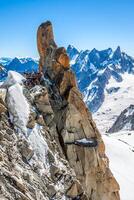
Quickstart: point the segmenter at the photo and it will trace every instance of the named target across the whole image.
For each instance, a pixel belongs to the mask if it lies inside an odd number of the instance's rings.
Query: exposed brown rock
[[[51,184],[47,186],[48,190],[48,191],[50,198],[53,197],[53,196],[56,192],[54,185]]]
[[[2,141],[4,137],[4,133],[0,131],[0,141]]]
[[[34,120],[42,125],[36,124],[37,128],[33,134],[32,130],[28,131],[28,136],[24,137],[19,130],[14,129],[12,125],[9,122],[9,118],[7,112],[1,115],[0,125],[1,129],[0,134],[0,193],[0,199],[8,199],[15,200],[13,199],[28,200],[51,200],[49,199],[61,200],[65,198],[68,200],[71,200],[66,197],[66,193],[70,187],[76,180],[76,176],[73,169],[70,167],[68,162],[62,152],[60,144],[58,140],[58,134],[56,128],[56,124],[52,118],[53,123],[50,127],[43,123],[44,119],[43,117],[44,113],[36,106],[36,103],[41,103],[43,102],[48,104],[48,100],[51,100],[46,97],[44,91],[44,87],[40,86],[36,88],[34,87],[29,91],[29,96],[25,94],[28,101],[30,94],[33,100],[30,105],[33,109],[32,115]],[[46,156],[44,153],[45,149],[42,148],[45,143],[46,147]],[[30,133],[33,140],[29,139]],[[40,154],[45,156],[40,159]],[[49,166],[45,167],[46,162]],[[40,141],[36,143],[36,139]],[[50,102],[49,105],[52,109]],[[42,118],[39,120],[39,116]],[[34,135],[36,132],[36,136]]]
[[[69,67],[69,61],[70,63],[69,58],[69,57],[66,52],[66,49],[63,47],[59,47],[61,48],[57,48],[54,55],[54,58],[58,64],[59,63],[62,67],[63,65],[63,69],[64,67],[65,69]]]
[[[53,47],[51,48],[55,48],[57,47],[54,41],[53,31],[51,22],[49,21],[46,22],[41,24],[38,29],[37,36],[37,45],[40,56],[39,68],[39,72],[42,72],[43,71],[44,63],[45,65],[45,60],[48,48]]]
[[[34,102],[36,106],[39,111],[45,114],[53,114],[53,113],[49,100],[48,93],[46,89],[47,88],[43,88],[39,93],[35,95],[34,100]]]
[[[18,143],[18,147],[21,154],[23,158],[24,159],[28,161],[29,160],[30,160],[34,153],[33,149],[32,149],[26,140],[20,140]]]
[[[47,68],[52,67],[54,71],[52,72],[60,72],[58,71],[62,69],[60,68],[65,68],[63,69],[69,68],[69,58],[64,47],[57,48],[57,46],[54,40],[53,31],[51,22],[47,21],[47,22],[41,24],[38,29],[37,36],[37,44],[40,57],[39,70],[39,72],[43,72],[43,70],[44,66],[49,67]]]
[[[60,93],[63,97],[63,94],[67,100],[69,93],[69,92],[71,88],[76,87],[76,80],[74,75],[72,71],[69,70],[64,72],[62,80],[59,86]]]
[[[42,115],[38,115],[37,118],[36,122],[40,125],[42,126],[46,126],[46,124],[45,123]]]
[[[4,155],[0,154],[0,162],[3,161],[3,156]]]
[[[0,114],[6,112],[7,110],[7,109],[4,105],[0,103]]]
[[[33,113],[35,112],[31,113],[30,112],[29,119],[29,120],[27,124],[27,128],[33,129],[35,125],[36,121],[35,119],[36,115]]]
[[[70,198],[75,198],[77,196],[81,195],[82,197],[83,191],[79,182],[77,181],[75,181],[71,186],[67,192],[67,196],[72,197]]]
[[[57,111],[52,101],[52,107],[54,110],[54,115],[56,119],[57,128],[59,133],[60,143],[63,149],[63,151],[71,166],[75,171],[77,177],[84,190],[80,191],[87,195],[84,197],[80,197],[80,199],[85,198],[95,200],[119,200],[119,186],[117,182],[113,176],[109,168],[109,163],[108,159],[105,154],[105,146],[102,139],[100,134],[93,120],[90,112],[89,112],[77,87],[74,74],[72,72],[69,68],[69,59],[64,48],[59,48],[55,45],[52,46],[47,43],[42,51],[44,51],[44,66],[46,70],[44,75],[48,75],[50,81],[54,80],[58,89],[59,93],[55,93],[60,97],[62,96],[63,101],[67,100],[67,106],[59,111]],[[67,194],[71,197],[79,196],[80,194],[78,191],[78,185],[73,184]],[[97,141],[98,146],[91,147],[87,145],[84,145],[84,143],[89,141]],[[46,46],[49,54],[45,53],[46,52]],[[50,28],[52,33],[52,26],[51,28]],[[49,98],[51,99],[51,94]],[[42,59],[42,57],[39,58]]]

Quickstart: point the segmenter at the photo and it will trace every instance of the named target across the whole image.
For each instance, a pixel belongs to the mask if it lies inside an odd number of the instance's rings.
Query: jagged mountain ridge
[[[0,65],[1,63],[4,67],[5,65],[5,68],[12,70],[15,70],[13,68],[11,69],[11,65],[12,67],[14,63],[15,64],[14,68],[15,66],[17,69],[16,65],[20,64],[24,65],[22,64],[26,64],[32,62],[33,62],[37,64],[38,64],[38,59],[33,58],[29,57],[18,58],[18,57],[13,58],[7,57],[1,57],[0,60]],[[36,71],[38,69],[38,65],[37,67]],[[22,70],[27,70],[25,68]],[[32,70],[32,65],[31,68],[30,70]],[[18,69],[19,71],[19,68]]]
[[[127,53],[121,52],[121,50],[119,46],[114,52],[111,48],[109,48],[105,50],[99,51],[94,48],[94,49],[90,51],[88,50],[79,52],[76,48],[70,45],[69,47],[68,45],[67,51],[69,55],[70,56],[72,69],[75,71],[78,82],[78,86],[84,96],[84,100],[92,112],[96,112],[101,106],[104,101],[105,95],[104,96],[104,91],[111,77],[113,77],[117,82],[121,82],[122,80],[122,76],[125,72],[126,73],[134,74],[134,59],[126,54]]]
[[[15,57],[15,58],[2,57],[1,59],[0,57],[0,63],[3,67],[3,69],[0,73],[0,78],[1,80],[7,76],[7,72],[10,70],[16,71],[20,73],[29,72],[27,73],[32,72],[37,72],[38,70],[38,60],[36,59],[26,57],[28,58],[19,58]]]
[[[109,48],[105,50],[99,51],[94,48],[93,50],[78,51],[75,47],[69,45],[67,49],[67,52],[70,58],[72,68],[76,75],[79,89],[83,93],[84,97],[84,100],[92,112],[96,112],[101,106],[104,101],[105,95],[104,96],[104,91],[109,80],[112,77],[118,82],[122,81],[122,74],[126,72],[133,74],[134,72],[134,59],[121,51],[120,47],[119,47],[114,51],[110,48]],[[5,71],[0,73],[0,77],[1,79],[7,75],[6,71],[10,70],[14,70],[20,72],[20,73],[25,72],[33,72],[31,71],[37,72],[38,68],[38,61],[37,59],[27,58],[13,58],[15,59],[7,58],[1,58],[0,60],[0,64],[1,64],[5,67]],[[109,92],[113,89],[111,88],[112,89],[107,92]]]

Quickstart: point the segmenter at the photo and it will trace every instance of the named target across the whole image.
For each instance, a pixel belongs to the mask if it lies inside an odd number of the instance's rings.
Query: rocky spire
[[[40,43],[38,42],[38,47],[40,56],[40,60],[42,64],[42,70],[44,67],[44,76],[49,78],[50,81],[54,81],[55,87],[52,87],[53,92],[55,95],[52,101],[52,97],[50,94],[50,100],[53,112],[54,112],[56,125],[59,136],[59,140],[65,156],[68,161],[75,172],[77,177],[80,182],[84,190],[85,191],[81,192],[81,199],[104,200],[104,199],[111,200],[119,200],[119,186],[117,182],[113,176],[109,168],[109,161],[105,153],[105,146],[102,139],[101,135],[98,130],[92,118],[91,114],[85,105],[82,96],[79,91],[76,84],[75,76],[69,67],[69,59],[67,54],[65,48],[58,48],[53,39],[52,28],[51,22],[47,22],[42,24],[39,28],[38,33],[38,41],[41,41],[42,35],[39,34],[40,30],[47,32],[44,37],[44,43],[42,42],[40,47]],[[78,191],[77,185],[73,185],[68,192],[68,196],[73,197],[71,198],[77,197],[80,195]],[[75,196],[73,196],[73,191],[75,187],[76,191]],[[47,34],[51,34],[51,37],[47,37]],[[61,103],[61,107],[57,106]],[[87,194],[84,197],[82,194]],[[49,32],[47,27],[49,26]],[[46,38],[52,38],[50,40]],[[54,41],[51,44],[50,41]]]
[[[117,60],[121,58],[121,49],[119,45],[114,52],[113,56],[114,57],[112,58]]]
[[[43,68],[47,67],[48,68],[56,68],[55,72],[59,66],[60,68],[61,64],[64,68],[67,68],[69,65],[69,58],[64,47],[58,48],[54,40],[52,25],[50,21],[48,21],[46,22],[41,24],[38,29],[37,34],[37,45],[40,57],[39,68],[39,72],[43,72]]]
[[[8,71],[8,77],[0,89],[0,179],[0,199],[38,200],[119,200],[119,186],[112,174],[109,168],[109,161],[105,153],[105,146],[101,136],[92,118],[91,114],[88,110],[77,87],[74,74],[69,67],[69,59],[64,47],[58,48],[53,39],[52,26],[50,22],[46,22],[41,25],[38,30],[38,46],[40,57],[40,71],[42,75],[38,74],[28,74],[26,78],[14,71]]]
[[[57,47],[54,40],[52,25],[50,21],[46,21],[46,22],[41,24],[38,29],[37,34],[37,44],[38,50],[40,57],[39,67],[39,71],[42,72],[44,64],[45,64],[45,60],[47,52],[47,49],[51,47],[54,48],[56,48]]]

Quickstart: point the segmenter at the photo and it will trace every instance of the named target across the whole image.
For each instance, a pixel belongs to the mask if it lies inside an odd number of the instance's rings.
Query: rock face
[[[37,74],[35,85],[35,74],[25,79],[17,73],[12,71],[8,72],[8,78],[2,86],[5,89],[1,89],[0,94],[2,94],[0,105],[1,110],[0,115],[0,172],[0,199],[21,200],[99,200],[119,200],[119,186],[112,174],[109,168],[109,161],[105,154],[105,146],[91,115],[83,101],[82,96],[77,87],[75,76],[69,67],[69,59],[67,54],[65,48],[58,48],[54,41],[51,22],[45,22],[39,27],[37,35],[38,46],[40,57],[40,64],[39,66],[40,76]]]
[[[40,49],[43,49],[42,54],[45,56],[40,58],[44,64],[44,77],[54,82],[55,86],[51,88],[55,95],[54,97],[50,96],[50,102],[54,113],[57,130],[59,135],[59,139],[64,153],[71,166],[74,170],[78,179],[82,186],[87,199],[97,200],[106,199],[119,199],[119,186],[112,174],[110,170],[108,165],[109,161],[105,154],[105,147],[100,134],[98,131],[90,113],[86,107],[83,101],[82,96],[78,90],[76,85],[75,76],[69,68],[69,61],[68,57],[64,48],[58,48],[53,40],[53,47],[51,44],[47,46],[47,50],[45,45]],[[94,146],[90,145],[86,146],[86,141],[91,141],[97,145]],[[42,30],[47,29],[47,22],[42,25]],[[61,105],[61,106],[57,108],[56,105],[58,99]],[[48,44],[48,37],[43,37],[44,41]],[[46,54],[46,51],[50,53]],[[44,81],[45,84],[45,78]]]
[[[0,89],[0,100],[1,104],[0,121],[0,200],[7,200],[5,199],[14,200],[16,199],[21,200],[61,200],[66,199],[70,200],[73,197],[77,196],[83,192],[82,186],[79,182],[73,169],[71,168],[62,151],[54,119],[54,113],[51,106],[47,88],[42,85],[31,86],[24,85],[22,78],[22,76],[15,72],[9,72],[8,77],[3,86],[5,89]],[[13,88],[13,94],[11,92]]]
[[[65,48],[61,47],[62,48],[57,48],[57,46],[54,40],[52,25],[50,21],[48,21],[46,22],[41,24],[38,29],[37,36],[37,44],[40,57],[39,68],[39,72],[43,72],[44,68],[43,70],[44,67],[50,68],[49,67],[53,69],[54,67],[54,72],[57,73],[60,71],[61,71],[61,66],[63,66],[63,68],[67,68],[69,65],[69,58],[66,52]]]
[[[37,36],[37,44],[39,45],[37,45],[40,56],[39,69],[40,72],[44,71],[43,70],[43,68],[45,64],[46,55],[48,54],[48,49],[51,45],[52,48],[56,48],[56,45],[54,41],[54,37],[53,34],[52,25],[50,21],[48,21],[46,22],[41,24],[38,29]]]

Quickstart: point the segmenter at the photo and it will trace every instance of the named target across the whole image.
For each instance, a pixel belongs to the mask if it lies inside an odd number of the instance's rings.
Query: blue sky
[[[71,44],[75,46],[79,49],[91,49],[95,47],[100,50],[105,49],[109,47],[116,48],[119,44],[124,52],[125,51],[134,57],[134,0],[0,0],[0,56],[12,56],[10,57],[19,56],[27,56],[38,57],[38,54],[36,46],[36,32],[39,25],[43,22],[47,20],[51,20],[53,24],[54,29],[55,39],[58,45],[67,47],[68,44]]]

